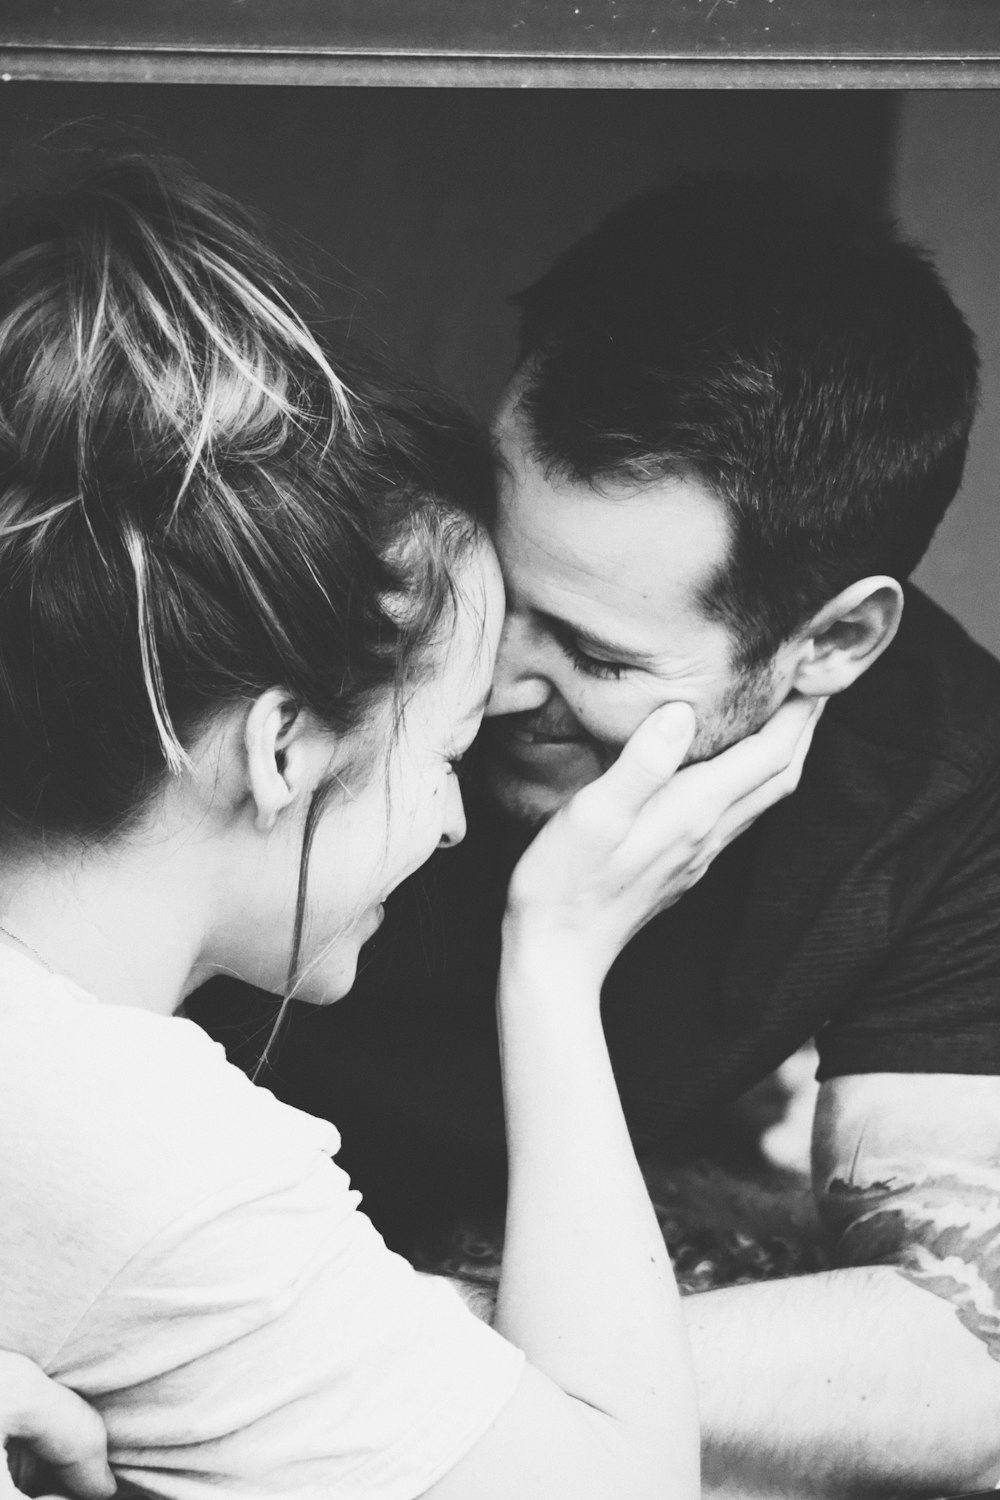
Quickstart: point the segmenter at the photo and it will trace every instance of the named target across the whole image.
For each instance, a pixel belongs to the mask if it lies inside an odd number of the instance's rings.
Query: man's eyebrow
[[[588,629],[563,618],[540,612],[539,616],[556,638],[571,638],[578,646],[616,660],[625,660],[638,665],[652,664],[658,659],[656,654],[633,645],[597,634]]]

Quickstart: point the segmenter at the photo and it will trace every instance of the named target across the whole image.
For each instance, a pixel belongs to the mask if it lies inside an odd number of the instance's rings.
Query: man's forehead
[[[631,480],[594,486],[547,474],[520,439],[513,423],[497,433],[504,463],[499,482],[500,497],[496,540],[509,591],[524,602],[562,617],[580,616],[590,601],[616,614],[657,622],[691,610],[701,590],[726,561],[730,531],[722,503],[695,480],[662,478],[640,485]]]

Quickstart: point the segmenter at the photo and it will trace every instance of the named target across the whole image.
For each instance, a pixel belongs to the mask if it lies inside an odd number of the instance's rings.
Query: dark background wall
[[[904,224],[928,243],[982,339],[986,370],[985,398],[967,483],[919,577],[980,638],[1000,652],[1000,513],[994,501],[1000,463],[1000,94],[712,90],[691,91],[318,88],[20,83],[0,86],[0,188],[34,177],[47,152],[111,124],[136,128],[149,144],[182,154],[213,181],[299,229],[327,256],[325,298],[332,312],[352,319],[419,374],[430,375],[486,413],[503,384],[512,361],[515,319],[504,298],[542,272],[556,253],[627,196],[682,168],[796,169],[900,214]]]
[[[504,298],[540,273],[556,253],[624,198],[680,168],[725,165],[747,170],[794,168],[851,189],[871,203],[885,200],[891,175],[894,97],[879,93],[593,91],[147,86],[10,83],[0,89],[0,133],[7,176],[32,176],[38,157],[24,147],[66,122],[114,121],[141,129],[150,141],[185,156],[218,185],[255,202],[299,229],[343,264],[331,272],[355,294],[328,293],[335,309],[350,308],[400,355],[485,410],[502,386],[512,359],[514,318]]]
[[[953,611],[969,631],[1000,656],[1000,272],[1000,91],[976,90],[958,93],[931,91],[904,96],[899,114],[894,159],[893,203],[903,225],[932,250],[938,266],[978,336],[982,365],[982,397],[963,486],[917,576],[921,585]]]

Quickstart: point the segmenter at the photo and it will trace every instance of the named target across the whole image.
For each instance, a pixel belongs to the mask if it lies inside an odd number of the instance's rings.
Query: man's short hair
[[[523,312],[521,414],[528,426],[533,454],[550,475],[597,485],[613,477],[643,483],[673,476],[699,479],[727,505],[732,538],[728,562],[702,593],[701,607],[734,631],[740,665],[760,663],[842,587],[873,572],[906,578],[919,561],[960,482],[976,400],[978,364],[973,336],[927,256],[886,223],[808,182],[784,177],[743,178],[724,173],[690,176],[631,201],[563,255],[546,275],[514,299]]]

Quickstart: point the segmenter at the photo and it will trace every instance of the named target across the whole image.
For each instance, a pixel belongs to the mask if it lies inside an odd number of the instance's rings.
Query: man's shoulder
[[[910,587],[900,633],[880,659],[848,690],[830,701],[818,727],[798,790],[767,816],[767,833],[753,879],[776,924],[801,932],[816,929],[816,913],[840,904],[835,940],[842,948],[847,931],[858,954],[883,938],[905,911],[915,909],[930,887],[970,843],[1000,840],[1000,663],[941,608],[916,589]]]
[[[860,765],[892,758],[921,764],[929,775],[937,766],[940,774],[972,785],[994,777],[1000,768],[1000,663],[986,648],[974,641],[955,619],[914,586],[909,586],[900,634],[876,664],[827,710],[831,728],[838,728]]]

